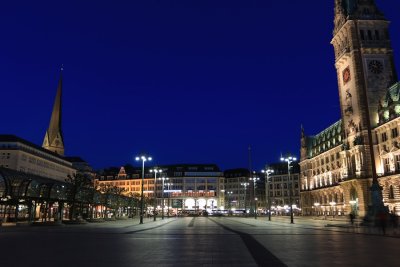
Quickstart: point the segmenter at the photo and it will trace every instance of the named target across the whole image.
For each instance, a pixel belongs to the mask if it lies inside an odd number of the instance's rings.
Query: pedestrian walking
[[[353,226],[354,224],[354,220],[355,216],[353,212],[349,214],[350,218],[351,225]]]
[[[378,213],[377,218],[379,225],[380,226],[384,236],[386,233],[386,225],[387,215],[385,211],[382,211]]]
[[[393,233],[396,234],[397,234],[398,224],[398,217],[394,211],[392,211],[390,215],[390,218],[391,224],[393,228]]]

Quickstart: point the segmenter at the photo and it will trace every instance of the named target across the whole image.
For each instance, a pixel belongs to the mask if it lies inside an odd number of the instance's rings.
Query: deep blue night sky
[[[248,166],[247,146],[252,145],[253,169],[261,169],[264,163],[278,161],[281,153],[291,152],[299,157],[300,137],[300,125],[303,124],[307,134],[315,134],[340,118],[333,48],[329,43],[332,37],[334,0],[322,1],[152,1],[148,0],[146,5],[139,5],[137,1],[50,1],[46,3],[35,1],[9,1],[0,5],[0,60],[1,116],[0,133],[14,134],[40,145],[49,122],[59,76],[60,65],[64,63],[63,129],[67,155],[79,155],[96,168],[134,163],[133,157],[144,150],[152,155],[156,164],[193,163],[216,163],[223,169]],[[378,5],[391,22],[392,44],[395,50],[396,64],[400,69],[400,0],[377,0]]]

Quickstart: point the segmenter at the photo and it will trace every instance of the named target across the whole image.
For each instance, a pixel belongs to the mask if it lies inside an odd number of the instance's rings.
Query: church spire
[[[56,96],[50,121],[49,128],[47,129],[43,143],[43,148],[54,152],[60,155],[64,156],[64,145],[62,132],[61,128],[62,94],[62,76],[63,66],[61,70],[59,82],[58,84]]]

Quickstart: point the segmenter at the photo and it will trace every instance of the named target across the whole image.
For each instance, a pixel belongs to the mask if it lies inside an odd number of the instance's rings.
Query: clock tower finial
[[[54,152],[60,155],[64,156],[64,145],[63,136],[61,128],[62,102],[62,76],[63,66],[62,66],[55,100],[49,126],[46,132],[42,147],[46,149]]]

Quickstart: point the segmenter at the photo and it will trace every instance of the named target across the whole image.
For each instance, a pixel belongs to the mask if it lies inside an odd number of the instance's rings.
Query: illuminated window
[[[396,155],[395,158],[396,169],[397,171],[400,170],[400,155]]]
[[[385,158],[384,161],[384,163],[385,173],[389,173],[390,171],[390,162],[389,158]]]
[[[387,110],[385,111],[384,111],[383,115],[385,120],[388,120],[390,115],[389,111]]]
[[[400,105],[396,105],[394,110],[396,114],[400,114]]]
[[[398,131],[397,127],[392,129],[391,130],[392,138],[394,138],[398,136]]]
[[[387,136],[386,132],[385,132],[381,134],[381,138],[382,142],[388,141],[387,140]]]

